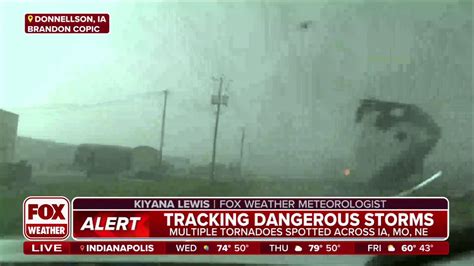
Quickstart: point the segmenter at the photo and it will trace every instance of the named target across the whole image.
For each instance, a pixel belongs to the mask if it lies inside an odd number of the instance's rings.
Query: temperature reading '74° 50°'
[[[227,244],[218,244],[217,247],[218,252],[226,252],[230,251],[238,253],[241,252],[245,252],[249,247],[249,245],[247,244],[233,244],[235,245]]]

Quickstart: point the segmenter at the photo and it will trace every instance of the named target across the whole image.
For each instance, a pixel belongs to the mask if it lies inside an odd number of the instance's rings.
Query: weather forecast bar
[[[46,242],[28,241],[24,243],[24,254],[27,255],[449,255],[449,242],[443,242],[267,242],[232,242],[228,241],[224,242],[211,241],[177,242],[163,242],[125,241],[121,242],[99,241],[73,242],[69,241],[54,242],[48,241]]]
[[[447,240],[449,230],[448,199],[439,197],[435,198],[248,198],[92,198],[85,198],[80,197],[72,200],[72,223],[71,227],[72,237],[77,240],[124,240],[177,241],[198,239],[207,241],[222,240],[253,240],[270,239],[276,241],[282,240],[307,241],[382,241],[391,240],[442,241]]]

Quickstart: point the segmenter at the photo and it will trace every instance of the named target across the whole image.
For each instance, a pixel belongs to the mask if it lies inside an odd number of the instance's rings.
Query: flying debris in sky
[[[313,22],[308,20],[309,21],[304,21],[300,23],[299,28],[300,26],[300,29],[304,30],[308,30],[312,25]]]

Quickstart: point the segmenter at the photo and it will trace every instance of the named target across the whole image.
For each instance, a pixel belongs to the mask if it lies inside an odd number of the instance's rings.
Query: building
[[[133,173],[143,172],[149,172],[158,166],[159,153],[158,150],[148,146],[139,146],[132,149],[131,162],[131,169]]]
[[[172,165],[173,169],[173,174],[178,175],[185,175],[189,173],[191,165],[190,159],[182,157],[172,156],[164,156],[164,161]]]
[[[75,154],[74,163],[75,167],[80,170],[86,171],[88,177],[92,177],[94,176],[102,178],[111,178],[109,177],[117,178],[119,174],[125,173],[130,170],[131,154],[132,148],[112,145],[90,144],[82,144],[77,147]]]
[[[17,114],[0,109],[0,162],[13,162],[15,155],[15,145],[17,134],[19,115]]]
[[[0,109],[0,186],[6,186],[10,187],[16,184],[23,184],[31,179],[32,173],[32,169],[30,165],[27,165],[26,161],[15,162],[15,143],[16,143],[19,115]]]

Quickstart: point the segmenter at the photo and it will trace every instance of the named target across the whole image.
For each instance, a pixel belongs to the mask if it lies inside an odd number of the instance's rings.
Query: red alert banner
[[[138,239],[174,241],[178,240],[250,240],[254,239],[279,240],[367,241],[376,240],[447,240],[449,233],[448,199],[444,198],[87,198],[79,197],[72,200],[72,237],[77,240],[105,239],[110,240],[129,240]]]
[[[25,33],[34,34],[84,34],[90,34],[109,33],[110,27],[110,18],[109,14],[25,14]]]
[[[271,242],[266,241],[260,242],[204,242],[200,241],[190,242],[149,242],[139,241],[133,242],[129,241],[117,242],[106,241],[78,242],[51,242],[24,242],[24,254],[27,255],[449,255],[449,242],[285,242]]]

